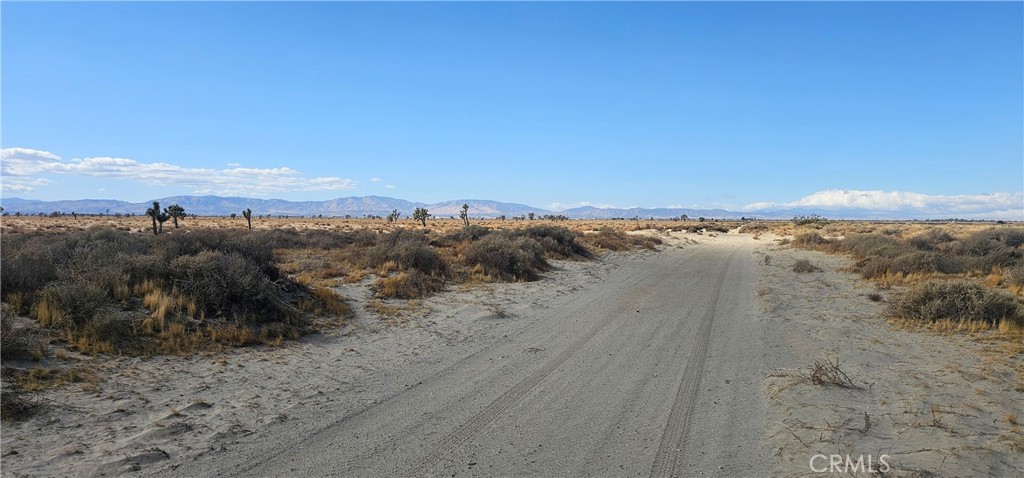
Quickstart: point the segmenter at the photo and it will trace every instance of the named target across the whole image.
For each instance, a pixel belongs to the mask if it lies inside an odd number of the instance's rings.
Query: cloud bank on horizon
[[[29,192],[52,183],[42,175],[49,174],[113,178],[137,181],[144,184],[156,186],[172,185],[190,189],[193,194],[214,194],[266,196],[270,194],[297,191],[327,191],[352,189],[356,184],[354,180],[335,177],[308,177],[296,170],[287,167],[269,168],[245,168],[235,163],[229,163],[228,168],[222,169],[185,167],[166,163],[146,163],[124,158],[102,157],[77,158],[66,162],[59,156],[50,152],[26,148],[3,148],[0,164],[0,194]]]
[[[124,158],[92,157],[63,161],[61,157],[48,151],[14,147],[2,149],[0,165],[0,194],[8,197],[13,193],[30,192],[53,183],[43,175],[62,175],[96,177],[136,181],[145,185],[187,187],[192,194],[263,196],[301,191],[341,191],[356,188],[355,180],[333,177],[311,177],[289,167],[267,168],[244,168],[234,162],[223,169],[186,167],[165,163],[146,163]],[[934,195],[903,191],[829,189],[816,192],[791,202],[755,202],[734,209],[738,212],[760,213],[816,209],[821,211],[860,212],[867,216],[881,214],[888,217],[990,219],[1024,220],[1024,192],[998,192],[968,195]],[[551,209],[558,210],[582,206],[601,208],[615,208],[611,205],[581,202],[574,204],[551,203]],[[381,178],[372,178],[370,182],[381,182]],[[667,208],[684,208],[673,204]],[[394,189],[389,183],[385,188]]]

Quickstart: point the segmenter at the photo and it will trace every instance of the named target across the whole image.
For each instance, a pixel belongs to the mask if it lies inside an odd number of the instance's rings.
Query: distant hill
[[[715,218],[738,218],[746,214],[719,209],[711,209],[707,210],[678,208],[600,208],[587,206],[564,210],[562,214],[572,218],[597,219],[623,218],[630,219],[637,217],[641,219],[658,218],[675,218],[685,216],[692,219],[696,219],[700,217]]]
[[[662,219],[683,217],[729,218],[752,217],[771,219],[788,219],[798,215],[818,214],[833,219],[899,219],[902,215],[896,212],[855,209],[835,209],[783,208],[753,212],[738,212],[720,209],[658,208],[601,208],[590,206],[574,208],[558,212],[521,204],[479,199],[457,199],[430,204],[377,196],[347,197],[321,201],[295,201],[213,196],[186,196],[156,198],[164,206],[179,204],[190,214],[206,216],[225,216],[251,208],[256,215],[287,216],[364,217],[368,215],[385,216],[396,209],[405,217],[410,217],[414,208],[425,207],[434,217],[458,217],[462,204],[468,204],[471,217],[487,218],[525,216],[532,212],[537,216],[560,214],[573,219],[606,219],[619,218]],[[134,203],[108,199],[96,199],[44,201],[8,197],[0,199],[0,203],[7,213],[46,214],[56,211],[68,213],[75,212],[84,214],[121,213],[143,214],[152,201]]]

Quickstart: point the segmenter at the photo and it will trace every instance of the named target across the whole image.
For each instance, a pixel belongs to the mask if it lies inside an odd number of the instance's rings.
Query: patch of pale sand
[[[402,301],[386,301],[398,311],[387,318],[370,307],[369,281],[339,289],[351,299],[355,315],[344,328],[331,333],[312,335],[278,348],[254,347],[192,357],[81,357],[81,364],[94,369],[101,381],[96,385],[71,384],[45,393],[46,411],[20,424],[3,424],[2,476],[53,476],[116,475],[138,471],[158,474],[198,455],[228,452],[240,439],[286,421],[292,426],[314,429],[325,420],[334,420],[397,392],[415,379],[467,355],[529,324],[532,309],[550,307],[580,290],[596,286],[624,261],[636,259],[641,252],[604,254],[588,262],[554,261],[554,268],[536,282],[455,287],[411,306]]]
[[[1024,476],[1024,437],[1015,421],[1024,420],[1024,385],[1021,381],[1024,358],[1005,354],[989,332],[973,336],[963,333],[942,334],[896,328],[881,317],[885,304],[872,302],[866,295],[876,291],[874,285],[847,271],[852,264],[848,258],[782,247],[768,240],[753,253],[772,256],[768,265],[762,261],[760,282],[756,290],[764,313],[786,332],[791,368],[772,373],[765,382],[773,426],[767,433],[780,463],[772,476],[815,476],[809,462],[815,454],[851,456],[853,460],[870,455],[877,468],[880,455],[886,454],[891,476]],[[835,359],[858,388],[815,385],[802,376],[815,361],[823,361],[828,357]],[[795,260],[805,257],[823,269],[819,272],[798,274],[792,270]],[[887,300],[894,291],[878,291]],[[828,463],[820,458],[815,465],[819,469]],[[853,476],[868,476],[861,470]]]

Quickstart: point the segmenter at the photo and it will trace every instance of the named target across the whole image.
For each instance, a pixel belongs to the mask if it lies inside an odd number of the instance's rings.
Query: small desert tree
[[[252,230],[251,220],[252,218],[252,213],[251,208],[248,208],[243,211],[242,212],[243,217],[247,220],[247,222],[249,230]]]
[[[467,227],[469,226],[469,222],[468,213],[469,208],[468,204],[464,203],[460,212],[460,217],[462,220],[465,226]]]
[[[160,214],[160,203],[157,201],[153,201],[152,206],[146,210],[146,215],[150,216],[152,220],[152,227],[154,235],[156,235],[159,233],[157,224],[158,218]]]
[[[420,221],[425,228],[426,226],[426,221],[430,216],[429,211],[424,208],[416,208],[413,213],[413,219]]]
[[[390,223],[397,222],[401,214],[397,209],[394,209],[387,217],[388,222]]]
[[[185,210],[181,205],[175,204],[165,208],[164,212],[170,216],[176,229],[179,227],[178,223],[178,219],[180,218],[184,219],[186,216]]]
[[[535,219],[535,213],[533,212],[529,212],[528,215],[529,220],[531,220],[531,221]]]
[[[156,219],[159,223],[159,232],[162,233],[162,229],[163,223],[170,219],[171,217],[170,215],[165,212],[161,212],[157,214]]]

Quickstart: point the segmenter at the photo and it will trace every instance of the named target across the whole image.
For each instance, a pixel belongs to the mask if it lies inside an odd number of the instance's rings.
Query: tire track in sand
[[[678,459],[683,456],[687,445],[686,441],[692,420],[692,414],[704,368],[713,321],[724,280],[736,255],[735,251],[731,253],[717,279],[708,308],[700,322],[693,347],[684,369],[682,378],[654,461],[649,475],[653,477],[677,476]]]

